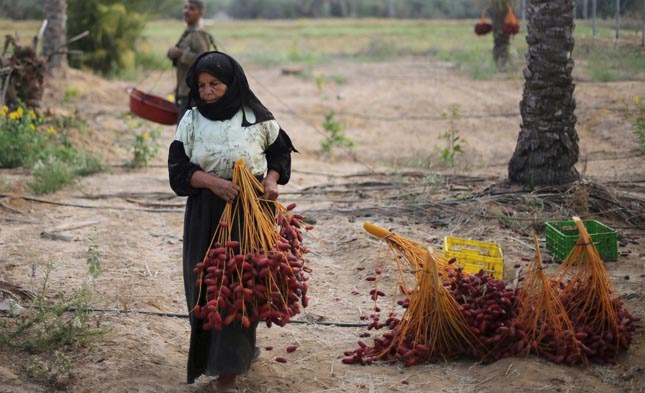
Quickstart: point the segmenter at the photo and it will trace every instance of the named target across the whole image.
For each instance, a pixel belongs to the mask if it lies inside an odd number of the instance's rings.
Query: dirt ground
[[[489,81],[474,81],[455,72],[449,65],[411,58],[394,62],[362,64],[344,61],[322,65],[315,71],[347,80],[342,85],[329,81],[320,90],[312,80],[282,73],[279,68],[247,68],[252,88],[291,136],[300,153],[293,156],[293,180],[282,189],[282,203],[297,202],[297,208],[317,225],[304,239],[311,250],[310,304],[299,320],[359,324],[361,315],[369,314],[371,284],[364,279],[376,263],[380,244],[361,228],[367,219],[404,236],[440,247],[444,235],[496,242],[504,249],[504,278],[513,277],[515,263],[534,254],[527,230],[502,225],[493,217],[455,210],[398,210],[406,204],[406,188],[426,189],[432,200],[462,197],[503,181],[519,130],[519,106],[524,81],[506,77]],[[25,200],[24,170],[3,170],[0,175],[15,184],[15,196],[0,199],[5,207],[0,207],[0,280],[37,289],[48,261],[55,263],[50,280],[53,291],[77,289],[87,278],[86,253],[95,235],[103,271],[93,286],[97,308],[186,314],[181,267],[183,199],[174,196],[167,182],[166,149],[175,134],[172,126],[161,127],[161,151],[148,168],[130,171],[120,166],[126,158],[124,149],[114,142],[127,134],[128,99],[125,89],[133,83],[107,81],[70,69],[64,78],[49,82],[46,106],[58,111],[75,109],[89,122],[89,134],[78,138],[89,148],[100,152],[112,166],[107,172],[85,178],[60,192],[41,198],[61,205]],[[556,365],[535,357],[508,358],[486,366],[467,359],[407,368],[384,364],[361,366],[341,364],[344,351],[356,349],[359,334],[366,328],[292,322],[283,328],[258,328],[258,346],[273,346],[273,351],[265,351],[239,383],[240,392],[286,393],[291,392],[643,392],[645,388],[645,347],[641,322],[630,350],[622,355],[617,365],[582,368]],[[97,314],[97,323],[110,330],[92,347],[68,356],[74,360],[73,379],[62,391],[79,392],[211,392],[209,381],[201,378],[194,386],[184,384],[189,329],[186,318],[110,312]],[[645,162],[623,110],[623,100],[645,95],[645,82],[595,83],[581,82],[576,85],[577,110],[581,157],[578,169],[590,181],[626,189],[643,200]],[[596,218],[617,229],[621,237],[637,240],[619,248],[619,261],[606,266],[628,308],[635,316],[644,317],[643,280],[645,253],[645,230],[611,217],[599,217],[580,210],[583,218]],[[0,392],[50,392],[56,389],[29,378],[25,370],[30,357],[0,350]],[[439,177],[451,172],[436,159],[436,148],[446,146],[440,135],[449,128],[442,114],[459,104],[460,116],[455,123],[463,142],[464,153],[457,156],[457,177]],[[323,115],[333,110],[347,137],[356,144],[350,149],[337,148],[326,154],[321,152]],[[138,87],[164,96],[172,91],[173,76],[168,73],[141,83]],[[70,241],[42,238],[41,232],[89,220],[98,222],[93,226],[61,231]],[[63,91],[73,86],[80,95],[70,102],[63,102]],[[299,345],[295,353],[285,353],[288,344]],[[385,267],[385,276],[394,276],[394,266]],[[274,362],[275,355],[288,358],[285,364]],[[405,172],[424,173],[420,176],[407,176]]]

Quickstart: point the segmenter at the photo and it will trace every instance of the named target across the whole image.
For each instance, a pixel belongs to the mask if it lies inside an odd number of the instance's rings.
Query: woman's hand
[[[228,180],[222,179],[202,171],[196,171],[191,178],[191,186],[198,188],[206,188],[211,190],[214,194],[228,203],[232,203],[239,193],[240,187]]]
[[[208,188],[216,195],[228,203],[232,203],[239,193],[240,187],[232,182],[231,181],[219,178],[213,176],[213,180]]]
[[[264,187],[265,191],[263,198],[268,200],[272,200],[272,201],[277,199],[279,195],[278,188],[278,181],[280,176],[278,172],[274,170],[269,170],[267,174],[263,180],[262,183]]]

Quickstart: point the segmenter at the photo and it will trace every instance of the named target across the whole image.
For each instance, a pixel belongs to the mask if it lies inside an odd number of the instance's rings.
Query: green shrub
[[[86,151],[76,149],[64,129],[72,127],[83,129],[84,124],[76,118],[56,117],[45,120],[33,112],[22,107],[10,112],[6,106],[0,109],[0,168],[8,168],[23,167],[32,168],[33,181],[28,184],[35,193],[40,194],[56,191],[69,184],[78,176],[84,176],[102,171],[104,168],[99,157]],[[64,130],[59,133],[58,129]]]
[[[33,300],[25,307],[14,306],[10,313],[0,320],[0,348],[6,351],[25,352],[33,356],[21,363],[23,369],[33,381],[50,385],[57,391],[68,391],[67,387],[73,382],[75,365],[72,358],[80,349],[89,347],[99,337],[107,333],[108,329],[100,326],[100,319],[93,318],[92,307],[92,292],[86,279],[77,289],[69,289],[65,292],[59,291],[52,297],[50,293],[49,280],[54,264],[50,261],[46,267],[42,283]],[[88,278],[97,279],[100,273],[98,249],[94,233],[88,253],[93,259],[91,265],[88,257]]]
[[[22,366],[31,380],[42,382],[53,387],[58,391],[68,391],[67,387],[71,384],[74,378],[73,365],[71,358],[60,351],[55,351],[52,357],[46,358],[39,356],[34,356],[29,363]]]
[[[79,176],[85,176],[103,171],[104,167],[100,160],[97,156],[85,151],[78,151],[68,147],[62,146],[58,148],[51,148],[47,150],[51,152],[43,159],[39,160],[32,168],[32,181],[27,184],[33,192],[40,195],[57,191],[72,183]]]
[[[47,354],[58,349],[70,349],[88,344],[97,336],[103,334],[104,330],[96,328],[91,322],[91,305],[92,293],[85,284],[67,294],[59,291],[52,300],[47,297],[49,275],[53,268],[53,264],[49,262],[41,289],[32,303],[18,315],[10,319],[0,318],[0,343],[2,347],[24,351],[33,354]]]
[[[152,127],[148,121],[135,121],[129,114],[126,118],[128,128],[130,128],[130,138],[121,143],[132,155],[130,159],[126,162],[126,166],[132,168],[141,168],[147,166],[149,161],[158,153],[160,147],[158,140],[160,133],[159,127]]]
[[[69,87],[64,91],[63,102],[68,103],[72,102],[77,100],[82,92],[82,89],[77,87]]]
[[[100,157],[94,154],[81,150],[76,155],[73,161],[74,169],[76,175],[81,176],[86,176],[97,173],[103,172],[105,169]]]
[[[315,83],[319,94],[323,92],[325,83],[325,77],[324,73],[318,73],[313,76],[314,80]]]
[[[33,192],[40,195],[57,191],[68,185],[75,179],[76,175],[72,166],[54,155],[51,155],[46,158],[37,162],[32,169],[32,174],[33,180],[27,183]]]
[[[342,131],[340,123],[334,119],[335,113],[336,112],[332,111],[324,115],[325,119],[322,124],[325,132],[329,134],[321,143],[321,147],[324,152],[328,153],[335,147],[341,147],[348,148],[353,146],[354,144]]]
[[[451,168],[454,174],[456,173],[457,161],[457,155],[463,153],[462,144],[462,140],[459,134],[459,130],[456,123],[460,118],[460,109],[459,105],[452,105],[450,108],[450,113],[444,112],[441,117],[449,121],[449,129],[440,135],[439,138],[443,139],[447,142],[444,147],[435,146],[435,148],[439,153],[439,158]]]
[[[44,142],[45,136],[37,130],[37,126],[41,123],[38,117],[33,111],[20,107],[15,110],[10,112],[8,107],[5,106],[0,109],[0,123],[1,121],[0,133],[0,168],[13,168],[25,166],[29,166],[38,159],[39,149]]]
[[[90,245],[87,251],[87,257],[86,261],[88,268],[88,272],[90,276],[94,279],[98,278],[101,272],[101,268],[100,255],[99,247],[97,241],[97,231],[95,226],[93,229],[93,234],[90,240]]]
[[[633,129],[639,141],[640,150],[645,154],[645,103],[641,101],[640,96],[633,96],[633,106],[627,104],[627,118],[631,120]]]

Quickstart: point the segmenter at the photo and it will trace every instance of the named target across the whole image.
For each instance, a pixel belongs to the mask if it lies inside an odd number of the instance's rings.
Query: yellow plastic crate
[[[503,256],[500,246],[494,243],[450,237],[446,236],[444,240],[442,253],[444,257],[448,259],[455,257],[457,266],[462,267],[465,272],[475,274],[483,269],[485,274],[497,279],[503,279],[503,271],[504,269]]]

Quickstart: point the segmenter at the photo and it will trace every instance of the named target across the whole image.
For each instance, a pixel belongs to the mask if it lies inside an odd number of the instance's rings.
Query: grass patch
[[[474,46],[483,48],[489,54],[493,40],[479,41],[472,31],[471,21],[402,20],[390,19],[303,19],[298,20],[262,21],[223,21],[204,28],[214,36],[220,49],[233,55],[243,63],[250,62],[267,66],[275,66],[289,62],[304,63],[314,65],[338,58],[348,58],[358,61],[379,61],[391,59],[400,55],[416,55],[425,56],[429,53],[457,51],[467,43],[467,50]],[[184,28],[182,21],[154,21],[146,26],[141,52],[156,59],[165,59],[166,50],[174,44]],[[143,67],[154,62],[137,61],[138,65]],[[170,61],[162,67],[170,66]]]
[[[499,77],[492,61],[493,40],[491,35],[479,37],[474,34],[473,27],[477,20],[411,20],[366,18],[362,19],[339,19],[249,20],[218,21],[205,27],[214,37],[219,49],[236,57],[243,64],[252,63],[273,68],[288,63],[300,63],[312,66],[339,58],[357,61],[384,61],[400,56],[428,56],[453,63],[456,69],[476,79],[491,79]],[[577,19],[575,33],[576,44],[574,52],[576,78],[604,81],[633,79],[644,80],[645,57],[640,46],[639,24],[623,25],[618,46],[614,49],[614,33],[611,21],[598,20],[596,37],[592,41],[591,22]],[[121,76],[137,80],[152,70],[171,70],[172,66],[166,55],[168,48],[174,45],[186,26],[182,20],[160,20],[147,23],[135,56],[135,70],[125,71]],[[504,75],[521,78],[527,46],[524,30],[510,40],[510,51],[512,66],[510,72]],[[33,21],[23,22],[0,20],[0,34],[13,34],[16,30],[24,37],[32,37],[37,31],[40,22]]]
[[[581,57],[586,59],[588,72],[591,80],[597,82],[625,81],[626,80],[641,80],[645,79],[645,50],[630,47],[604,48],[601,45],[591,46],[586,43],[580,46],[580,52],[586,51],[585,55]],[[574,52],[574,57],[578,54]]]
[[[385,61],[396,57],[399,53],[401,49],[397,46],[397,42],[383,37],[375,37],[370,39],[365,49],[358,53],[358,58],[362,60],[377,61]]]
[[[484,80],[493,79],[498,73],[496,66],[489,51],[484,53],[480,50],[471,50],[469,51],[452,51],[440,52],[436,57],[441,60],[453,64],[455,67],[469,75],[472,79],[479,80]]]

